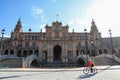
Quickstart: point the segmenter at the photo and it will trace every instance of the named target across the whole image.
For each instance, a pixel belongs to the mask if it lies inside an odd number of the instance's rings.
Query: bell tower
[[[23,33],[21,21],[20,17],[19,20],[18,20],[16,25],[14,29],[15,30],[11,32],[11,39],[14,40],[10,43],[13,44],[15,45],[13,46],[18,46],[20,37],[20,33]]]
[[[91,37],[91,41],[95,41],[93,40],[98,39],[99,35],[99,33],[96,25],[93,19],[92,18],[91,27],[91,32],[90,30]]]
[[[91,31],[90,32],[94,34],[94,33],[98,33],[98,30],[96,25],[93,19],[92,18],[91,27]]]
[[[91,42],[92,55],[98,55],[98,49],[100,44],[101,46],[101,33],[99,32],[98,31],[97,27],[93,19],[92,18],[91,27],[90,36],[91,40],[90,38]]]
[[[23,32],[21,23],[21,19],[19,17],[19,20],[18,20],[14,30],[15,33],[19,33]]]

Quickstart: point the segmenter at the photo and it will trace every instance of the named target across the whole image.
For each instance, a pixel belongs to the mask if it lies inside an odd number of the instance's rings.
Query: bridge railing
[[[38,62],[38,57],[35,55],[33,54],[23,59],[23,67],[26,68],[30,68],[30,66],[33,60],[36,59]]]
[[[0,61],[8,58],[17,58],[17,56],[13,55],[3,55],[0,57]]]
[[[105,57],[113,59],[118,62],[120,63],[120,58],[116,56],[113,54],[103,54],[96,56],[96,58]]]

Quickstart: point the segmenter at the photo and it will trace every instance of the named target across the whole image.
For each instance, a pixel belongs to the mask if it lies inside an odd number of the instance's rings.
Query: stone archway
[[[33,60],[30,65],[31,68],[38,67],[39,67],[39,64],[37,60]]]
[[[22,52],[23,51],[19,50],[18,51],[17,57],[22,57]]]
[[[77,60],[77,65],[81,67],[85,66],[86,64],[84,60],[80,58],[81,59]]]
[[[11,50],[10,53],[10,55],[14,55],[14,50]]]
[[[62,50],[61,46],[57,45],[56,46],[55,45],[53,49],[54,57],[54,61],[61,61]]]
[[[87,58],[80,55],[78,57],[77,55],[76,61],[77,65],[82,67],[87,65],[87,60],[88,62]]]

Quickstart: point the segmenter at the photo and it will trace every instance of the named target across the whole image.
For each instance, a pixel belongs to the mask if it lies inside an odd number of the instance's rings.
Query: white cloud
[[[44,11],[42,10],[44,9],[38,8],[32,8],[32,12],[34,19],[40,18]]]
[[[52,2],[56,2],[56,0],[52,0]]]
[[[32,7],[32,12],[34,20],[35,19],[40,19],[41,23],[45,23],[47,21],[46,16],[46,14],[45,14],[43,9],[34,7],[33,9]]]
[[[8,37],[9,39],[10,36],[5,34],[3,37]],[[1,35],[0,35],[1,38],[3,36]]]
[[[90,29],[91,23],[91,19],[89,18],[84,18],[78,19],[80,18],[76,18],[71,20],[68,22],[68,24],[70,27],[70,29],[68,30],[72,31],[74,29],[75,32],[83,32],[85,27],[86,29],[87,27],[87,31],[91,30]]]
[[[120,19],[120,11],[119,6],[120,8],[119,1],[120,0],[92,0],[94,1],[89,7],[86,12],[86,14],[90,17],[95,19],[96,25],[97,25],[99,30],[102,34],[104,36],[109,36],[108,31],[109,27],[112,31],[112,35],[115,36],[120,36],[120,33],[118,33],[119,31],[118,27],[120,26],[120,21],[119,23]]]
[[[47,22],[46,14],[42,14],[41,16],[41,20],[43,23]]]

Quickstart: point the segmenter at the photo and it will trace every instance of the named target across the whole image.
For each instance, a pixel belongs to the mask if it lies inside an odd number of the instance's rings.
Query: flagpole
[[[59,14],[57,14],[56,17],[56,21],[58,21],[58,18]]]

